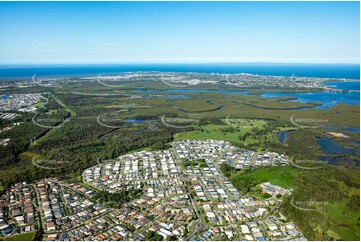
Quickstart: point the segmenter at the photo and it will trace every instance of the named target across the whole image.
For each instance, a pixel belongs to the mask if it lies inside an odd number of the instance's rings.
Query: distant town
[[[39,93],[32,93],[30,94],[18,94],[4,95],[0,96],[0,111],[13,111],[28,112],[36,110],[34,108],[30,108],[30,106],[44,100],[44,97]],[[5,116],[1,115],[1,118],[8,119],[12,119],[13,117],[12,115],[8,116]]]
[[[53,78],[42,76],[34,76],[31,80],[27,80],[12,82],[3,82],[4,87],[10,87],[15,86],[20,88],[24,88],[33,86],[52,87],[60,87],[66,84],[84,82],[97,82],[97,84],[111,86],[118,83],[129,85],[140,83],[147,81],[154,83],[159,82],[165,87],[172,88],[185,88],[210,87],[220,85],[226,88],[250,89],[267,90],[271,89],[286,90],[323,91],[340,92],[341,90],[328,87],[324,82],[333,82],[356,81],[353,79],[335,78],[300,77],[295,75],[289,76],[269,76],[250,74],[245,73],[235,74],[206,73],[184,72],[180,73],[176,72],[125,72],[125,73],[114,75],[105,75],[81,77]]]

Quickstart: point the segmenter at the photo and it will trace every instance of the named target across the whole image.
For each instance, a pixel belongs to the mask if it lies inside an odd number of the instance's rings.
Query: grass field
[[[4,241],[29,241],[33,240],[34,236],[34,232],[27,232],[29,233],[24,233],[11,236],[5,238],[1,238],[0,236],[0,240],[2,239]]]
[[[178,133],[174,135],[175,140],[183,140],[194,139],[205,140],[209,139],[222,140],[234,143],[240,143],[240,136],[245,134],[247,132],[251,132],[252,128],[258,127],[259,128],[263,127],[266,123],[266,121],[260,120],[252,122],[252,127],[245,121],[236,123],[233,120],[230,126],[225,120],[221,120],[226,124],[222,125],[218,124],[213,124],[198,126],[194,126],[194,130],[192,131]],[[248,139],[243,143],[247,144],[255,141],[251,139]],[[232,127],[236,127],[230,132],[226,129],[234,128]]]
[[[353,241],[359,239],[359,229],[358,231],[359,225],[359,212],[353,211],[349,208],[343,203],[335,203],[333,204],[328,204],[327,209],[327,213],[330,223],[334,225],[331,227],[331,231],[332,231],[338,235],[340,239]],[[345,226],[347,223],[347,227]]]
[[[211,125],[199,126],[195,126],[195,130],[187,132],[183,132],[175,134],[174,136],[175,140],[200,139],[199,140],[213,139],[220,140],[222,140],[232,142],[239,142],[239,135],[246,133],[246,132],[251,130],[251,128],[243,129],[240,130],[240,132],[228,133],[230,132],[222,132],[221,129],[224,128],[228,128],[231,126],[225,125],[221,125],[209,124]]]
[[[356,236],[357,230],[355,230],[353,231],[348,228],[338,226],[334,225],[332,225],[331,228],[331,230],[327,232],[330,233],[332,230],[334,237],[336,233],[338,237],[335,238],[335,240],[352,241],[359,241],[360,237],[361,236],[357,235]]]
[[[267,181],[273,184],[287,189],[294,188],[295,186],[294,182],[294,178],[297,174],[297,170],[295,169],[290,168],[290,167],[279,166],[277,167],[262,168],[256,169],[256,170],[249,173],[243,174],[240,176],[245,177],[256,178],[265,181]]]
[[[37,108],[42,106],[47,103],[45,102],[41,102],[43,101],[36,103],[32,105],[32,106]]]

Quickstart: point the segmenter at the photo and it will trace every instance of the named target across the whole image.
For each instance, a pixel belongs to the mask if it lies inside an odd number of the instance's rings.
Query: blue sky
[[[351,63],[359,63],[360,55],[360,9],[359,2],[34,2],[0,2],[0,63],[85,63],[184,62],[246,62]]]

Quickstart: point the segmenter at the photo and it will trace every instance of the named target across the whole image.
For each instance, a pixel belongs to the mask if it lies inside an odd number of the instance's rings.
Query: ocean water
[[[243,64],[135,64],[101,65],[0,65],[0,80],[9,80],[30,79],[35,73],[40,77],[77,77],[104,74],[102,75],[115,75],[124,72],[150,71],[173,72],[190,72],[213,73],[245,73],[263,75],[286,76],[296,76],[330,78],[337,78],[360,79],[360,70],[359,65],[355,64],[283,64],[261,63],[245,63]]]
[[[360,82],[324,82],[326,83],[323,83],[332,88],[343,90],[347,90],[360,91]]]

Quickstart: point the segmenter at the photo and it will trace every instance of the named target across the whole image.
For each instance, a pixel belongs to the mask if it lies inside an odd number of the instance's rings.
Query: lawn
[[[2,239],[5,239],[5,241],[29,241],[33,240],[34,236],[34,232],[27,232],[29,233],[24,233],[15,235],[8,237]]]

